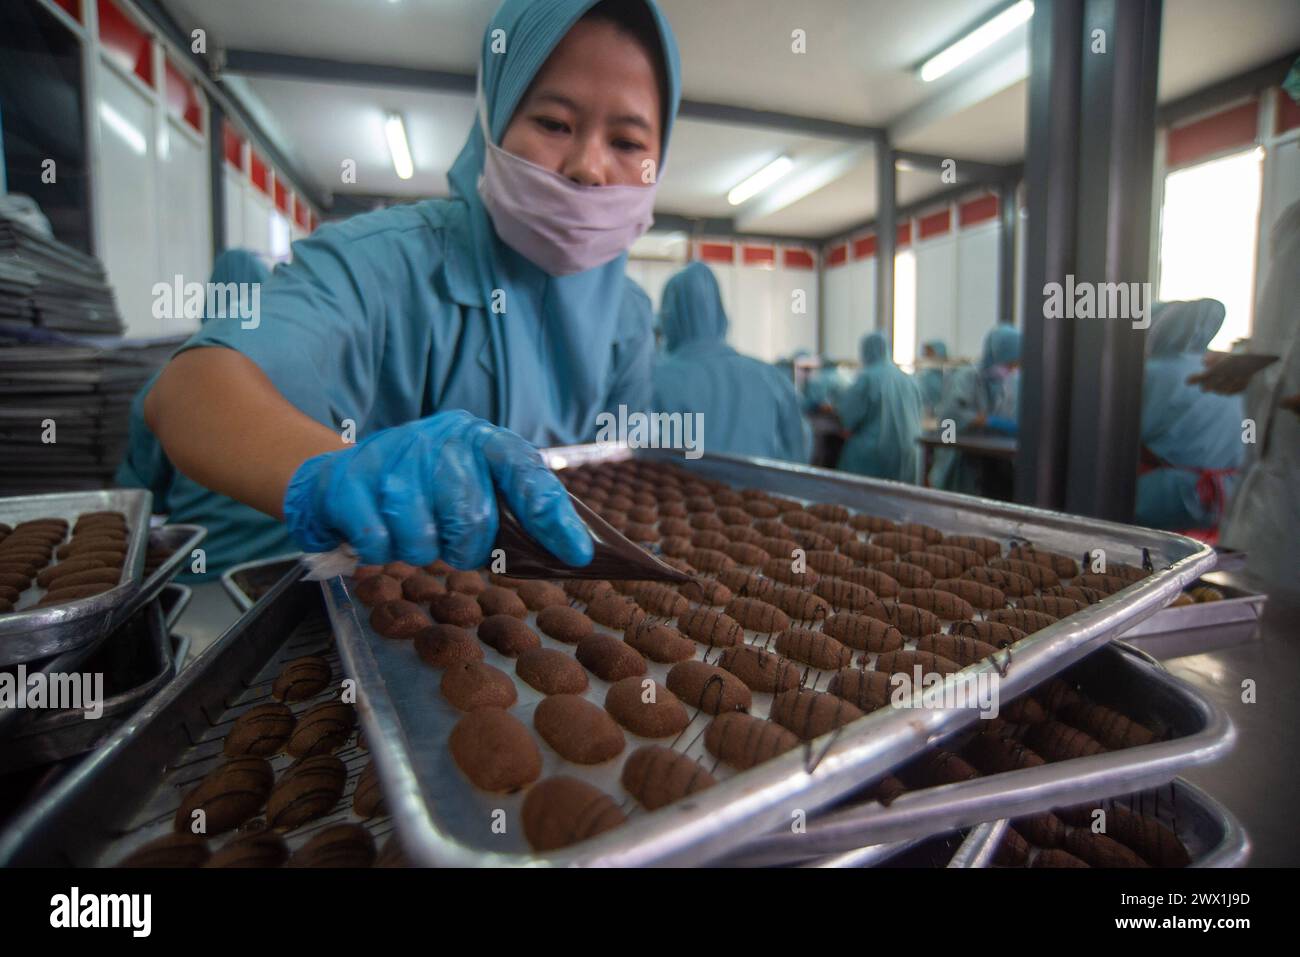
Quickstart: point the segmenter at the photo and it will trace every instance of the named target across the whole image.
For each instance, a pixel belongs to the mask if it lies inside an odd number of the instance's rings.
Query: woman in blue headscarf
[[[663,288],[660,316],[664,352],[654,363],[654,407],[657,412],[702,414],[705,451],[755,456],[807,463],[811,450],[811,432],[800,411],[799,397],[791,382],[775,367],[737,352],[725,342],[728,324],[717,282],[709,266],[695,261],[673,276]]]
[[[838,466],[842,470],[873,477],[915,483],[918,475],[918,439],[921,433],[922,400],[920,390],[915,380],[896,366],[888,353],[888,343],[882,332],[873,332],[861,338],[860,349],[863,367],[853,385],[835,398],[834,407],[843,427],[851,434],[845,444]]]
[[[941,397],[946,372],[940,365],[929,365],[922,368],[917,374],[917,380],[921,390],[925,409],[932,411],[936,408]],[[948,354],[946,344],[941,340],[933,340],[923,343],[922,358],[931,362],[940,362],[947,359]]]
[[[952,370],[946,378],[943,393],[935,410],[941,433],[950,421],[958,434],[978,430],[987,430],[1009,435],[1017,434],[1019,369],[1021,334],[1014,326],[999,324],[985,336],[979,367],[968,365]],[[929,477],[931,487],[974,494],[991,491],[981,488],[983,472],[979,464],[953,449],[937,449],[934,454]]]
[[[1244,453],[1242,426],[1244,407],[1241,397],[1212,394],[1186,382],[1189,377],[1203,370],[1204,355],[1225,319],[1225,307],[1215,299],[1157,303],[1147,341],[1147,358],[1143,382],[1141,431],[1142,459],[1135,512],[1137,524],[1186,532],[1215,529],[1236,487]]]
[[[648,402],[650,380],[632,373],[653,345],[649,333],[619,322],[627,248],[648,226],[679,97],[679,64],[671,29],[651,0],[505,0],[481,41],[477,119],[450,173],[451,198],[395,207],[325,227],[295,245],[293,263],[279,270],[262,303],[263,321],[250,330],[226,319],[207,324],[172,361],[146,399],[146,418],[177,466],[203,484],[284,520],[300,548],[316,552],[349,542],[365,562],[446,560],[457,567],[480,567],[487,558],[498,527],[497,490],[533,537],[569,564],[584,565],[593,553],[590,536],[533,446],[593,439],[601,412]]]

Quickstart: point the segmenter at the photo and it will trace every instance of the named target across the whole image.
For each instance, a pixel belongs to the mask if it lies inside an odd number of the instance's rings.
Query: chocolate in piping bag
[[[629,540],[592,509],[570,493],[569,498],[580,519],[587,525],[594,543],[594,557],[587,566],[577,567],[565,564],[528,535],[502,496],[498,495],[499,530],[494,546],[505,551],[505,576],[524,579],[580,579],[647,580],[690,584],[696,579],[674,568]]]

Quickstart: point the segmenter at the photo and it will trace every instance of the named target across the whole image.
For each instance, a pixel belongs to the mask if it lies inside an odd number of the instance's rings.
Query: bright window
[[[915,253],[908,248],[895,256],[893,352],[894,362],[910,372],[915,363],[915,349],[917,310],[916,285],[917,277]]]
[[[1159,300],[1219,299],[1226,308],[1226,319],[1210,348],[1227,351],[1235,340],[1250,336],[1253,315],[1258,227],[1261,196],[1263,150],[1255,148],[1168,173],[1166,180],[1161,225],[1159,287]]]

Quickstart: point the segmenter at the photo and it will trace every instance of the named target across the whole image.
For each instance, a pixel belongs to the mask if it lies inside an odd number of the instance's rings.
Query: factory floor
[[[1232,751],[1221,761],[1183,774],[1226,806],[1240,821],[1251,840],[1250,866],[1294,866],[1300,863],[1300,830],[1294,826],[1293,796],[1300,791],[1300,655],[1300,603],[1274,599],[1269,602],[1257,629],[1195,633],[1141,646],[1163,662],[1170,672],[1190,683],[1227,712],[1238,732]],[[176,631],[191,638],[190,661],[212,643],[239,617],[238,609],[218,581],[195,587],[192,602],[177,624]],[[1243,703],[1242,682],[1250,678],[1255,684],[1255,702]],[[1251,581],[1222,573],[1214,578],[1239,587],[1251,588]]]

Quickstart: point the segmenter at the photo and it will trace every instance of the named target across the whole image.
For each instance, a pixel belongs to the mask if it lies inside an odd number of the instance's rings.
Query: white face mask
[[[483,171],[477,188],[498,235],[506,244],[552,276],[563,276],[582,272],[607,263],[626,251],[653,223],[653,208],[658,182],[644,186],[583,186],[494,145],[486,121],[486,112],[480,86],[478,97],[479,121],[486,147]]]

